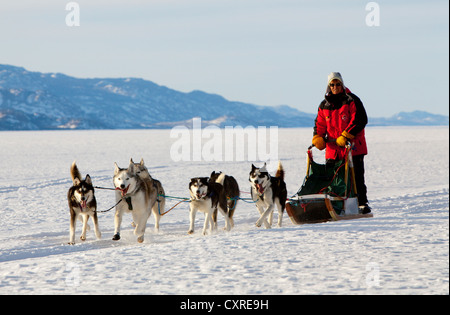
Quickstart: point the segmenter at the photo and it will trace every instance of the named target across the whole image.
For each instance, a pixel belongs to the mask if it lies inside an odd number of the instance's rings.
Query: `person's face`
[[[343,87],[341,81],[335,79],[331,81],[329,85],[331,90],[332,94],[338,94],[343,92]]]

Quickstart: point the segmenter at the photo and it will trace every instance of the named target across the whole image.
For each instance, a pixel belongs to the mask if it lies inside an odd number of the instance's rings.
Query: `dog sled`
[[[291,220],[295,224],[315,223],[373,217],[372,213],[364,214],[360,213],[358,205],[356,184],[350,144],[347,144],[345,158],[332,164],[327,163],[323,164],[316,163],[313,158],[312,152],[313,144],[307,149],[307,169],[304,181],[298,192],[293,197],[288,199],[286,203],[286,210]]]

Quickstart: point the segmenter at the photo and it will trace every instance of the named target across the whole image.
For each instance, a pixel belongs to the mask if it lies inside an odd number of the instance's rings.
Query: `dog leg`
[[[160,202],[156,201],[152,208],[152,211],[154,215],[155,222],[155,226],[154,228],[155,232],[159,232],[159,225],[161,217],[160,212],[160,210],[162,214],[164,210],[163,204],[164,204],[161,200]]]
[[[278,227],[282,227],[282,221],[283,217],[284,209],[283,205],[278,201],[277,202],[278,216],[278,220],[277,225]]]
[[[143,213],[140,215],[134,214],[137,212],[132,212],[133,216],[133,220],[136,224],[136,229],[135,227],[134,234],[138,237],[137,240],[140,244],[144,241],[144,237],[146,226],[147,221],[150,215],[150,213],[149,212]]]
[[[211,216],[211,219],[213,223],[212,229],[217,230],[217,212],[218,212],[217,208],[215,208]],[[212,205],[211,206],[212,208]]]
[[[122,208],[116,208],[116,211],[114,220],[115,228],[114,235],[112,239],[113,240],[115,241],[120,240],[120,228],[122,220],[122,216],[123,212],[121,209]]]
[[[271,228],[271,225],[267,222],[266,217],[270,215],[273,210],[274,205],[272,203],[261,215],[261,216],[256,223],[256,226],[259,227],[261,226],[263,222],[264,222],[266,229]]]
[[[263,216],[264,212],[263,208],[259,205],[256,205],[258,212],[259,210],[260,215],[260,219],[256,222],[256,226],[260,228],[263,221],[264,224],[266,229],[270,228],[271,227],[268,222],[265,218],[266,217],[264,217],[262,222],[261,223],[260,221]]]
[[[210,228],[210,234],[212,234],[213,230],[214,224],[213,220],[212,215],[210,212],[206,212],[205,215],[205,217],[203,229],[203,235],[204,235],[208,234],[206,232],[209,224]]]
[[[212,214],[210,214],[209,224],[210,226],[210,234],[214,233],[212,232],[216,230],[217,230],[217,222],[214,222],[213,219]]]
[[[220,207],[218,207],[220,212],[221,212],[224,217],[225,221],[225,229],[226,231],[230,231],[232,227],[232,225],[230,221],[230,218],[228,217],[228,213],[223,209]]]
[[[70,223],[70,232],[69,245],[74,245],[75,243],[75,234],[76,222],[77,218],[76,214],[71,214]]]
[[[228,216],[230,219],[231,227],[234,227],[234,222],[233,217],[235,209],[237,204],[237,200],[233,199],[229,199],[227,203],[228,211]]]
[[[188,234],[193,234],[194,232],[195,218],[197,210],[197,209],[192,206],[192,204],[191,202],[190,209],[190,227],[188,231]]]
[[[94,225],[95,234],[97,238],[97,239],[101,239],[101,233],[99,228],[98,221],[97,213],[95,211],[92,217]]]
[[[89,218],[89,215],[81,215],[82,220],[83,222],[82,233],[80,237],[81,240],[84,241],[86,240],[86,233],[88,225],[87,223]]]
[[[269,226],[272,226],[273,222],[273,212],[275,211],[271,211],[269,215],[268,216],[268,222]]]

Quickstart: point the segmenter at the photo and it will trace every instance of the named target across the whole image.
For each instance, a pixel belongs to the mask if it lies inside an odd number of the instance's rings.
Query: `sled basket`
[[[295,198],[291,198],[291,200],[286,203],[286,210],[291,220],[294,224],[313,223],[317,223],[332,220],[337,220],[337,215],[334,209],[329,196],[325,194],[312,194],[314,195],[298,196]]]
[[[345,159],[334,163],[320,164],[313,161],[311,150],[312,146],[308,149],[307,168],[307,174],[301,187],[297,193],[286,202],[286,210],[291,220],[295,224],[314,223],[361,217],[366,216],[359,213],[356,188],[354,181],[353,165],[351,153],[351,147],[347,146]]]

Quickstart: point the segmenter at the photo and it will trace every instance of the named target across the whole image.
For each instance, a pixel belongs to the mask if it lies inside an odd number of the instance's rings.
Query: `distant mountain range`
[[[203,125],[232,126],[268,126],[291,127],[313,127],[315,114],[305,113],[285,105],[275,107],[254,105],[246,103],[229,101],[221,96],[198,91],[183,93],[142,79],[130,78],[113,79],[109,78],[80,79],[57,73],[30,72],[23,68],[7,65],[0,65],[0,130],[40,130],[63,129],[120,129],[169,128],[179,125],[192,126],[192,117],[201,117]],[[435,115],[420,111],[408,113],[400,113],[389,118],[369,118],[370,125],[449,125],[449,116]]]

